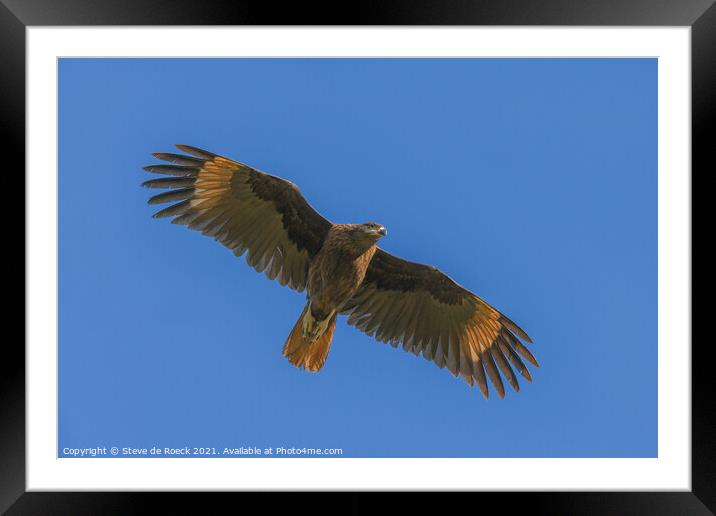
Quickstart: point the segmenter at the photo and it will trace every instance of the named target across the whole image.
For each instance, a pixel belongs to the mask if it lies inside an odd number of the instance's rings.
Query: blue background
[[[61,59],[59,69],[59,447],[303,446],[343,448],[343,457],[653,457],[657,455],[657,61],[653,59],[141,59]],[[321,214],[336,222],[380,221],[390,230],[381,247],[401,257],[436,266],[504,312],[532,335],[540,369],[532,368],[534,383],[521,382],[522,392],[484,401],[478,391],[428,361],[371,339],[340,320],[324,371],[314,375],[293,368],[281,354],[283,343],[303,307],[305,297],[266,279],[209,237],[153,218],[146,200],[153,192],[138,186],[150,176],[140,168],[154,162],[150,152],[171,151],[173,143],[185,143],[223,154],[293,181]]]

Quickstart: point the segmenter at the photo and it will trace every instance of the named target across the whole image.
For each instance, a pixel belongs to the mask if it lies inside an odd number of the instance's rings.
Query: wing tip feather
[[[204,150],[196,147],[184,144],[175,144],[175,147],[182,151],[194,156],[204,159],[212,159],[218,156],[217,155],[209,151]]]

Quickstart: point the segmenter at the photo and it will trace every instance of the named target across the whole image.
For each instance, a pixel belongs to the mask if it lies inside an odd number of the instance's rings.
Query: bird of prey
[[[347,322],[380,341],[424,357],[465,380],[470,386],[477,385],[485,398],[489,396],[487,376],[501,398],[505,392],[500,372],[516,392],[519,386],[513,367],[530,382],[531,376],[522,359],[538,367],[536,359],[521,341],[532,342],[529,336],[509,318],[432,266],[410,262],[392,255],[376,246],[376,242],[387,234],[386,227],[374,222],[359,224],[333,224],[312,208],[293,183],[222,156],[187,145],[176,145],[185,154],[155,153],[153,157],[172,164],[157,164],[144,167],[147,171],[168,176],[143,182],[144,187],[170,189],[149,199],[149,204],[175,203],[154,214],[154,218],[173,217],[172,223],[184,225],[214,238],[239,257],[245,253],[250,266],[298,292],[307,291],[307,303],[283,346],[283,353],[294,366],[310,371],[320,371],[329,352],[338,315],[347,315]]]

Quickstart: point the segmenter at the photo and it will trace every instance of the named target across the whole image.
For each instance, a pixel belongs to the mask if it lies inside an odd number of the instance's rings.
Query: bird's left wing
[[[499,370],[515,391],[520,389],[510,363],[530,382],[531,376],[520,356],[537,367],[536,359],[519,340],[532,343],[530,337],[512,321],[474,294],[459,285],[434,267],[406,261],[379,249],[372,259],[361,287],[344,308],[343,313],[348,315],[348,323],[383,342],[387,342],[396,348],[400,342],[404,349],[433,361],[441,368],[446,366],[455,376],[459,375],[472,386],[476,382],[485,398],[489,395],[486,373],[500,396],[504,397],[504,388]]]
[[[295,185],[281,178],[267,174],[243,164],[207,151],[184,145],[176,146],[189,155],[156,152],[155,157],[173,164],[146,166],[145,170],[170,177],[146,181],[142,185],[152,188],[168,188],[172,190],[154,196],[148,200],[150,204],[177,202],[156,213],[154,217],[174,217],[172,223],[185,225],[213,237],[239,256],[245,253],[248,264],[270,278],[301,292],[306,286],[309,262],[320,249],[332,224],[309,205]]]

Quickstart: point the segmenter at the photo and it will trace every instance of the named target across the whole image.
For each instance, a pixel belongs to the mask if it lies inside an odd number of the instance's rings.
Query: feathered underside
[[[173,217],[172,223],[184,225],[214,238],[240,256],[246,253],[247,264],[297,291],[305,290],[309,263],[318,251],[332,224],[315,211],[303,197],[295,185],[280,178],[264,173],[246,165],[200,149],[184,145],[176,145],[179,149],[189,154],[155,153],[154,157],[173,164],[147,166],[144,170],[169,177],[146,181],[142,185],[151,188],[166,188],[170,190],[150,198],[149,204],[175,203],[154,214],[156,218]]]
[[[532,343],[530,337],[513,322],[474,294],[460,286],[436,268],[403,260],[379,249],[371,262],[361,287],[342,312],[348,315],[348,323],[381,341],[396,347],[401,343],[404,350],[433,361],[441,368],[447,367],[455,376],[461,376],[470,386],[477,384],[485,399],[489,394],[486,376],[490,380],[500,397],[504,397],[505,391],[500,372],[516,392],[520,389],[513,367],[529,382],[532,378],[522,358],[538,367],[536,359],[520,340]]]

